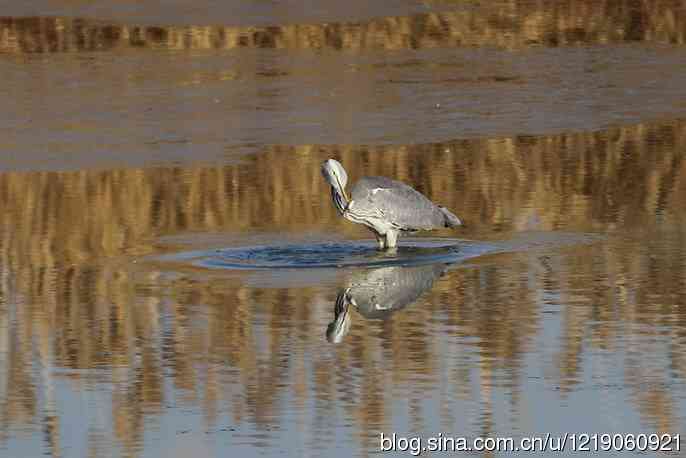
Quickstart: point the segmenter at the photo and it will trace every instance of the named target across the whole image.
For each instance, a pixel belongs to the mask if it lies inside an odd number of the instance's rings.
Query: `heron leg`
[[[398,232],[393,230],[388,230],[386,233],[386,248],[388,249],[397,247]]]
[[[384,250],[386,247],[386,237],[383,235],[376,233],[375,234],[378,245],[378,249],[380,250]]]

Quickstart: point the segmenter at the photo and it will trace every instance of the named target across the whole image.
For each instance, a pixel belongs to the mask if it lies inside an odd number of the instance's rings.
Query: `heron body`
[[[434,281],[443,275],[449,266],[441,263],[435,263],[426,265],[409,267],[403,266],[393,266],[352,273],[345,291],[347,301],[353,304],[361,315],[368,319],[382,319],[388,317],[391,313],[402,309],[418,300],[421,295],[432,288]]]
[[[430,290],[435,280],[441,276],[449,267],[444,264],[439,263],[415,267],[394,266],[362,271],[353,273],[346,288],[340,291],[336,299],[334,310],[334,320],[328,325],[326,333],[327,339],[333,343],[339,343],[349,331],[351,323],[351,316],[349,312],[350,305],[354,306],[361,315],[368,319],[386,319],[393,313],[404,308],[418,300],[421,295]]]
[[[341,164],[330,158],[322,164],[322,173],[331,186],[332,199],[340,214],[350,221],[365,225],[375,234],[380,249],[396,248],[398,236],[401,232],[413,232],[448,227],[456,227],[462,225],[460,219],[444,207],[435,204],[422,194],[404,183],[384,177],[363,177],[353,187],[349,197],[345,190],[347,182],[347,174]]]

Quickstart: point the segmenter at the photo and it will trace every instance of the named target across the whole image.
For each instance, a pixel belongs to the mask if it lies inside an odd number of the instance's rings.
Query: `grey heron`
[[[435,204],[422,194],[404,183],[384,177],[363,177],[353,187],[349,197],[345,190],[348,179],[346,171],[340,163],[333,159],[328,159],[321,165],[322,174],[331,187],[332,200],[340,215],[353,222],[363,224],[375,234],[380,249],[391,249],[396,247],[399,233],[433,229],[446,227],[453,228],[463,225],[460,219],[446,208]]]
[[[327,340],[332,343],[340,343],[349,331],[351,320],[349,309],[351,303],[363,317],[370,319],[385,319],[392,313],[401,309],[413,303],[425,292],[431,289],[435,280],[444,274],[448,268],[447,264],[438,263],[411,267],[403,266],[387,267],[356,272],[348,281],[347,287],[340,291],[336,299],[334,311],[334,320],[328,325],[326,333]]]

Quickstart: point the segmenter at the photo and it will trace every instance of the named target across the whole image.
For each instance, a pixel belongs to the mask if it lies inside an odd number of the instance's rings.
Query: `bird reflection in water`
[[[327,340],[332,343],[340,343],[349,331],[351,323],[350,305],[351,305],[364,317],[368,319],[387,319],[392,313],[404,308],[414,302],[425,292],[431,289],[435,280],[443,275],[449,267],[444,262],[419,266],[396,266],[361,270],[352,274],[348,281],[348,286],[340,291],[336,299],[334,310],[334,320],[327,326],[326,335]]]

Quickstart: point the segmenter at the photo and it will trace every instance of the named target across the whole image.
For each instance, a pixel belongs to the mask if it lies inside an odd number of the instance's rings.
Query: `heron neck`
[[[347,208],[349,203],[341,191],[332,186],[331,191],[333,201],[340,214],[343,214]]]
[[[346,300],[346,291],[343,291],[337,296],[334,311],[334,320],[328,325],[326,333],[328,340],[333,343],[340,343],[349,331],[351,322],[349,312],[349,305]]]

